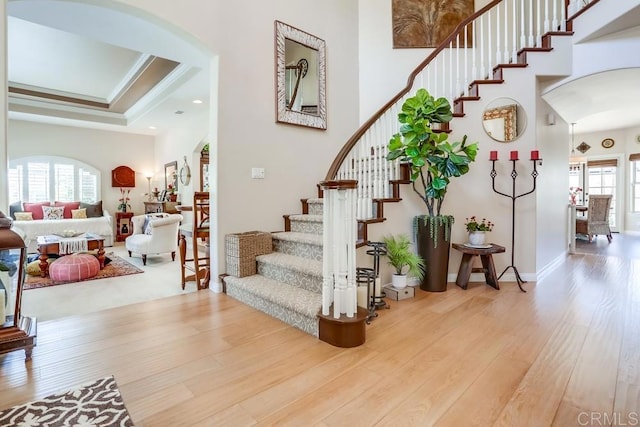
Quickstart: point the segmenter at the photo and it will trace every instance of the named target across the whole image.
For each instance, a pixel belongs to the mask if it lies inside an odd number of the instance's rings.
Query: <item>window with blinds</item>
[[[11,161],[8,173],[9,195],[9,203],[20,201],[36,202],[49,201],[80,201],[90,203],[100,200],[100,171],[91,166],[73,159],[51,156],[41,156],[16,159]]]

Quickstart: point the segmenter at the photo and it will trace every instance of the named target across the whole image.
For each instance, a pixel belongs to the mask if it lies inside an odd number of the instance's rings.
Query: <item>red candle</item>
[[[531,153],[531,160],[539,160],[539,151],[537,150],[532,150]]]
[[[498,152],[496,151],[490,151],[490,156],[489,160],[496,161],[494,160],[498,160]]]
[[[518,151],[511,151],[510,154],[510,160],[519,160],[518,157]]]

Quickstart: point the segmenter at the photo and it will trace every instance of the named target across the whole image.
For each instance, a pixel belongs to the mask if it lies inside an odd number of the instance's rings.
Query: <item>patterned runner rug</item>
[[[111,253],[105,254],[111,261],[95,276],[82,281],[86,281],[113,277],[141,273],[144,271],[131,264],[124,259]],[[71,282],[55,282],[49,277],[31,276],[27,275],[24,285],[24,290],[33,289],[63,284]]]
[[[0,426],[81,426],[85,427],[100,426],[134,426],[130,416],[125,406],[113,375],[88,384],[84,385],[72,390],[52,395],[39,400],[0,411]]]

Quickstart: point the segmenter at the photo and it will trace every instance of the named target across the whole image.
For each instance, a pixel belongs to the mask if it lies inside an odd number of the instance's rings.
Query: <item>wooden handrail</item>
[[[351,137],[342,148],[334,160],[326,175],[325,180],[333,180],[336,176],[339,169],[349,153],[364,134],[387,110],[406,94],[410,91],[417,75],[442,51],[449,46],[450,42],[459,36],[467,25],[503,1],[504,0],[493,0],[493,1],[477,11],[472,15],[463,20],[456,28],[447,39],[442,42],[424,61],[417,66],[409,76],[405,87],[382,107],[373,114]]]

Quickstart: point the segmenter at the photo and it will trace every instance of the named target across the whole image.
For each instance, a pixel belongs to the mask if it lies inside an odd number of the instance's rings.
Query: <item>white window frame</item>
[[[9,169],[14,169],[22,165],[22,180],[23,184],[20,196],[20,200],[30,202],[28,185],[24,185],[28,180],[28,172],[27,163],[49,163],[49,189],[48,194],[51,202],[55,201],[55,188],[56,184],[55,179],[55,165],[72,165],[74,168],[74,201],[79,201],[88,203],[92,203],[101,200],[101,172],[96,168],[81,161],[75,159],[57,156],[32,156],[13,159],[9,162]],[[81,169],[96,177],[96,187],[95,192],[96,196],[96,200],[85,200],[81,198],[80,180],[78,178],[78,174]],[[8,203],[13,203],[19,201],[11,199]],[[11,196],[12,192],[10,189],[9,193]]]
[[[636,187],[640,187],[640,173],[636,182],[634,176],[636,168],[640,168],[640,160],[629,160],[630,174],[630,198],[629,202],[630,206],[629,212],[633,214],[640,214],[640,203],[637,207],[635,204],[634,191]]]
[[[618,232],[624,229],[622,212],[624,211],[623,203],[625,199],[624,194],[625,188],[624,179],[626,171],[625,170],[626,163],[622,154],[604,156],[603,155],[597,156],[592,156],[588,157],[588,161],[592,161],[616,159],[617,163],[616,170],[616,193],[614,198],[615,202],[615,221],[614,219],[615,226],[611,226],[611,230],[614,232]],[[589,189],[588,180],[588,165],[585,165],[585,180],[583,189],[586,194],[588,200]]]

